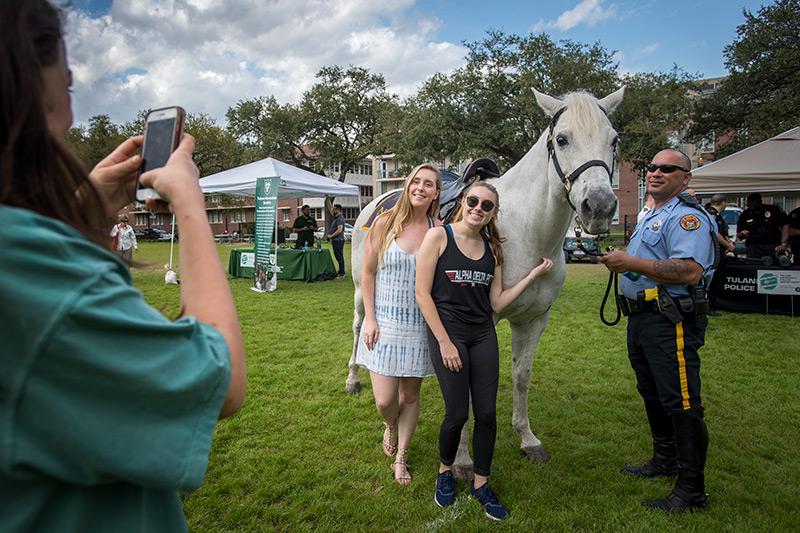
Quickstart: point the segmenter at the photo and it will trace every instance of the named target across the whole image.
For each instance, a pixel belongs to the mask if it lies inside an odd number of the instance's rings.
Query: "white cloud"
[[[548,21],[541,19],[530,28],[531,33],[537,33],[545,29],[550,29],[555,28],[565,32],[579,25],[593,26],[600,22],[611,18],[617,15],[616,7],[612,5],[608,7],[603,7],[603,0],[583,0],[573,8],[565,11],[559,15],[556,19]]]
[[[649,45],[642,48],[639,52],[642,56],[649,55],[653,53],[658,48],[659,44],[660,43],[653,43]]]
[[[140,109],[179,104],[191,112],[206,112],[222,123],[226,109],[240,100],[273,94],[280,102],[295,102],[315,81],[315,73],[324,65],[359,65],[384,75],[391,90],[403,96],[413,93],[426,77],[438,71],[448,71],[462,65],[466,51],[461,45],[434,40],[438,19],[409,20],[406,13],[413,0],[276,0],[269,2],[254,0],[228,0],[224,3],[208,0],[140,0],[136,2],[115,1],[107,15],[95,18],[74,9],[68,13],[66,41],[75,81],[74,105],[76,120],[83,121],[96,114],[109,114],[116,122],[131,120]]]

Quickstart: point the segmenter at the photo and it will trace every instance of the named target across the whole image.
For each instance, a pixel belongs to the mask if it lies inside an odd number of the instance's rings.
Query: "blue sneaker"
[[[509,515],[508,511],[506,510],[492,490],[488,483],[484,484],[481,488],[475,490],[474,481],[470,483],[470,491],[472,495],[484,508],[486,516],[494,520],[499,521],[506,519]]]
[[[455,501],[455,493],[456,481],[453,475],[449,470],[438,474],[437,479],[434,500],[439,507],[444,508],[452,505]]]

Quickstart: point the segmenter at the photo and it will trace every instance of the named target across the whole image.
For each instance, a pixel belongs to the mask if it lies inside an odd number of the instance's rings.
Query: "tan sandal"
[[[389,457],[393,456],[397,453],[398,433],[397,422],[393,425],[384,422],[385,429],[384,431],[382,445],[384,453]]]
[[[409,466],[407,462],[408,449],[399,449],[397,453],[395,461],[390,466],[394,474],[395,480],[401,485],[405,486],[411,483],[412,478],[409,472]]]

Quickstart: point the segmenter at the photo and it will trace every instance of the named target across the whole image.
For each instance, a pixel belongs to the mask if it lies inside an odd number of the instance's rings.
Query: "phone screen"
[[[146,136],[142,152],[142,172],[146,172],[153,169],[165,166],[172,152],[173,141],[173,137],[175,129],[175,117],[166,119],[147,122],[147,129]]]

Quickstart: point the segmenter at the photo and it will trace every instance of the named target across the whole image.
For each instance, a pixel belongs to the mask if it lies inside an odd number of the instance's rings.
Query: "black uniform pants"
[[[666,414],[670,415],[692,409],[702,415],[702,405],[700,391],[700,362],[698,351],[704,344],[705,329],[697,328],[687,320],[673,324],[658,313],[648,312],[629,316],[627,335],[628,354],[631,365],[636,375],[638,391],[645,401],[659,401]]]
[[[468,418],[470,394],[472,401],[474,420],[473,441],[474,473],[489,477],[496,436],[496,402],[499,378],[499,354],[495,328],[491,321],[484,327],[461,323],[453,323],[443,320],[446,331],[457,349],[463,366],[459,372],[454,372],[444,366],[439,348],[439,343],[428,328],[430,355],[445,403],[445,417],[440,427],[439,450],[441,464],[453,465],[459,445],[461,431]]]

